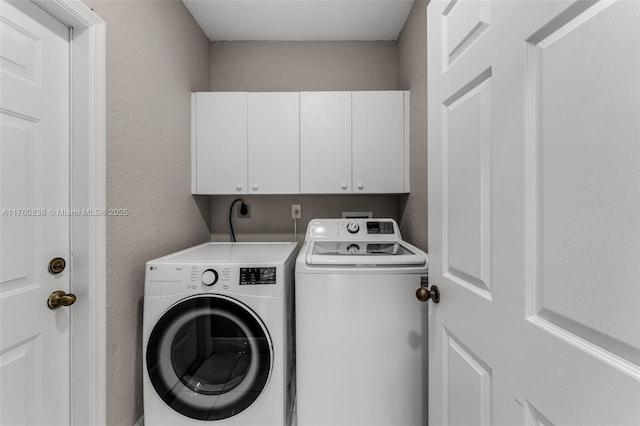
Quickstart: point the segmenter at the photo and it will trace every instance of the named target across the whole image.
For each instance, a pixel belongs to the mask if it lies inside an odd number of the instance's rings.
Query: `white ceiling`
[[[292,41],[396,40],[409,14],[414,0],[182,0],[211,41],[229,40]]]

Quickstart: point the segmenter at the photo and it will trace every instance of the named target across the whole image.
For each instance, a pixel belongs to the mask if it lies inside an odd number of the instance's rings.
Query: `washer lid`
[[[426,257],[401,242],[393,241],[360,242],[356,241],[316,241],[311,244],[307,254],[306,261],[307,265],[336,265],[353,266],[394,265],[421,266],[426,264]]]

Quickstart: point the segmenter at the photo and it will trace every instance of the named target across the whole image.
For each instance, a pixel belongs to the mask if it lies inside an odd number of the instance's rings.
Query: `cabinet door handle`
[[[360,181],[357,185],[357,187],[360,191],[361,190],[364,188],[364,184],[361,182]]]
[[[238,184],[237,183],[236,188],[237,191],[241,191],[242,189],[242,184]]]
[[[253,190],[255,191],[259,190],[257,189],[259,188],[257,183],[254,183],[252,187]]]
[[[344,182],[342,182],[341,187],[342,190],[346,190],[348,187],[346,183]]]

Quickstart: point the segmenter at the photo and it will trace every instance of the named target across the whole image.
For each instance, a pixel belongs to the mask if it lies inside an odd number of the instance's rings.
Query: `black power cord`
[[[231,234],[231,238],[232,242],[236,242],[236,238],[233,226],[232,218],[233,214],[233,209],[234,205],[238,202],[242,203],[240,207],[240,213],[243,215],[247,214],[248,209],[243,199],[237,198],[239,199],[234,200],[231,204],[229,212],[229,223]]]

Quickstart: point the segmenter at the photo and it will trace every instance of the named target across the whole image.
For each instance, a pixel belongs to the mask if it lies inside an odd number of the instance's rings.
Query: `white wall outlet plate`
[[[299,204],[292,204],[291,207],[291,218],[294,219],[300,219],[301,217],[301,205]]]

